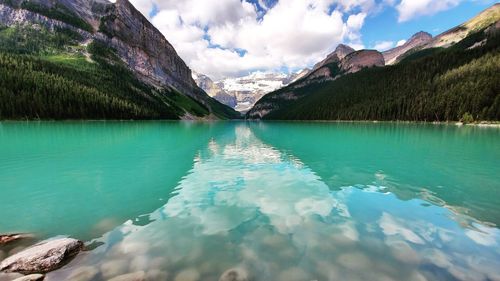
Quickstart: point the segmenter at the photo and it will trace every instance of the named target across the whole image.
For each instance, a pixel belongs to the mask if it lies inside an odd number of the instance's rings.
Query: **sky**
[[[244,76],[256,71],[290,73],[309,67],[320,61],[330,53],[341,43],[347,44],[356,49],[375,49],[383,51],[401,44],[417,32],[424,31],[436,35],[465,21],[497,2],[492,0],[130,0],[164,35],[191,69],[209,76],[214,80]]]

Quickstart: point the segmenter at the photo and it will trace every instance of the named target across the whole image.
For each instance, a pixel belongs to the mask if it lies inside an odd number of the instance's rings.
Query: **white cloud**
[[[403,22],[408,21],[420,16],[432,15],[445,10],[449,9],[458,5],[462,1],[460,0],[403,0],[395,7],[399,13],[399,22]]]
[[[258,10],[256,5],[241,0],[183,0],[130,0],[147,17],[154,8],[158,11],[150,20],[165,36],[191,68],[201,73],[205,73],[215,79],[239,76],[258,70],[270,71],[283,69],[296,70],[313,64],[322,59],[340,43],[347,43],[358,49],[363,47],[360,31],[368,14],[377,4],[374,0],[281,0],[272,6],[266,6],[265,1],[258,2],[266,11]]]
[[[401,40],[397,42],[396,47],[398,47],[403,45],[408,41],[406,40]]]
[[[384,7],[391,6],[397,9],[400,21],[406,21],[418,16],[430,14],[452,7],[462,0],[322,0],[281,0],[270,6],[268,1],[259,0],[254,4],[240,0],[130,0],[148,18],[153,9],[158,12],[149,19],[165,36],[190,67],[198,72],[206,74],[215,79],[242,76],[258,70],[273,71],[286,69],[294,71],[312,65],[321,60],[340,43],[347,43],[357,50],[365,47],[362,41],[361,30],[367,18],[379,12]],[[383,41],[376,44],[375,48],[382,50],[394,47],[395,43]]]
[[[392,41],[379,41],[381,42],[377,42],[373,48],[374,49],[380,51],[385,51],[394,47],[395,45],[396,44]]]

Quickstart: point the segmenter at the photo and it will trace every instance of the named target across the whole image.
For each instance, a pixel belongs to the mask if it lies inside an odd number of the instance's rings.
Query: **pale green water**
[[[0,232],[26,231],[35,233],[41,239],[58,235],[67,235],[103,245],[82,254],[62,269],[49,274],[47,280],[64,280],[82,268],[95,268],[92,280],[103,280],[129,272],[144,271],[151,280],[217,280],[226,269],[237,267],[247,272],[251,280],[500,280],[500,129],[410,124],[317,123],[238,123],[119,122],[29,123],[6,122],[0,124]]]

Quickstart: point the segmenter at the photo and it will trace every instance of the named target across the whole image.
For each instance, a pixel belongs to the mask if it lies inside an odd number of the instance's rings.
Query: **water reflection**
[[[395,195],[394,189],[381,184],[344,186],[333,190],[307,165],[293,155],[262,142],[246,124],[238,124],[231,130],[210,140],[207,146],[196,155],[193,168],[181,181],[165,205],[141,220],[131,220],[109,232],[96,241],[105,243],[91,252],[84,253],[63,269],[47,275],[48,280],[104,280],[125,274],[131,274],[151,280],[217,280],[230,269],[243,280],[275,280],[279,281],[336,280],[500,280],[500,231],[496,228],[476,221],[470,228],[463,228],[453,211],[444,204],[437,204],[414,197],[402,200]],[[374,175],[376,181],[384,182],[387,178],[382,171]]]

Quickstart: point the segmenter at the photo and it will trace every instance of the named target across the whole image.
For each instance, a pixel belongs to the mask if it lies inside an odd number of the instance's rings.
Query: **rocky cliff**
[[[227,93],[219,84],[214,83],[211,78],[203,74],[198,73],[193,71],[193,78],[198,86],[202,89],[211,97],[228,106],[232,108],[236,107],[238,102],[235,96]]]
[[[156,88],[173,89],[196,100],[208,108],[212,113],[214,101],[198,87],[192,77],[190,69],[178,55],[173,47],[161,33],[127,0],[118,0],[114,3],[104,0],[0,0],[0,23],[7,26],[39,24],[51,30],[58,28],[66,28],[78,32],[83,38],[82,45],[87,45],[91,42],[97,41],[112,49],[131,71],[143,82]]]
[[[384,57],[381,53],[375,50],[361,50],[349,54],[343,59],[341,60],[340,67],[341,71],[345,74],[357,72],[365,68],[376,67],[381,67],[385,65]]]

